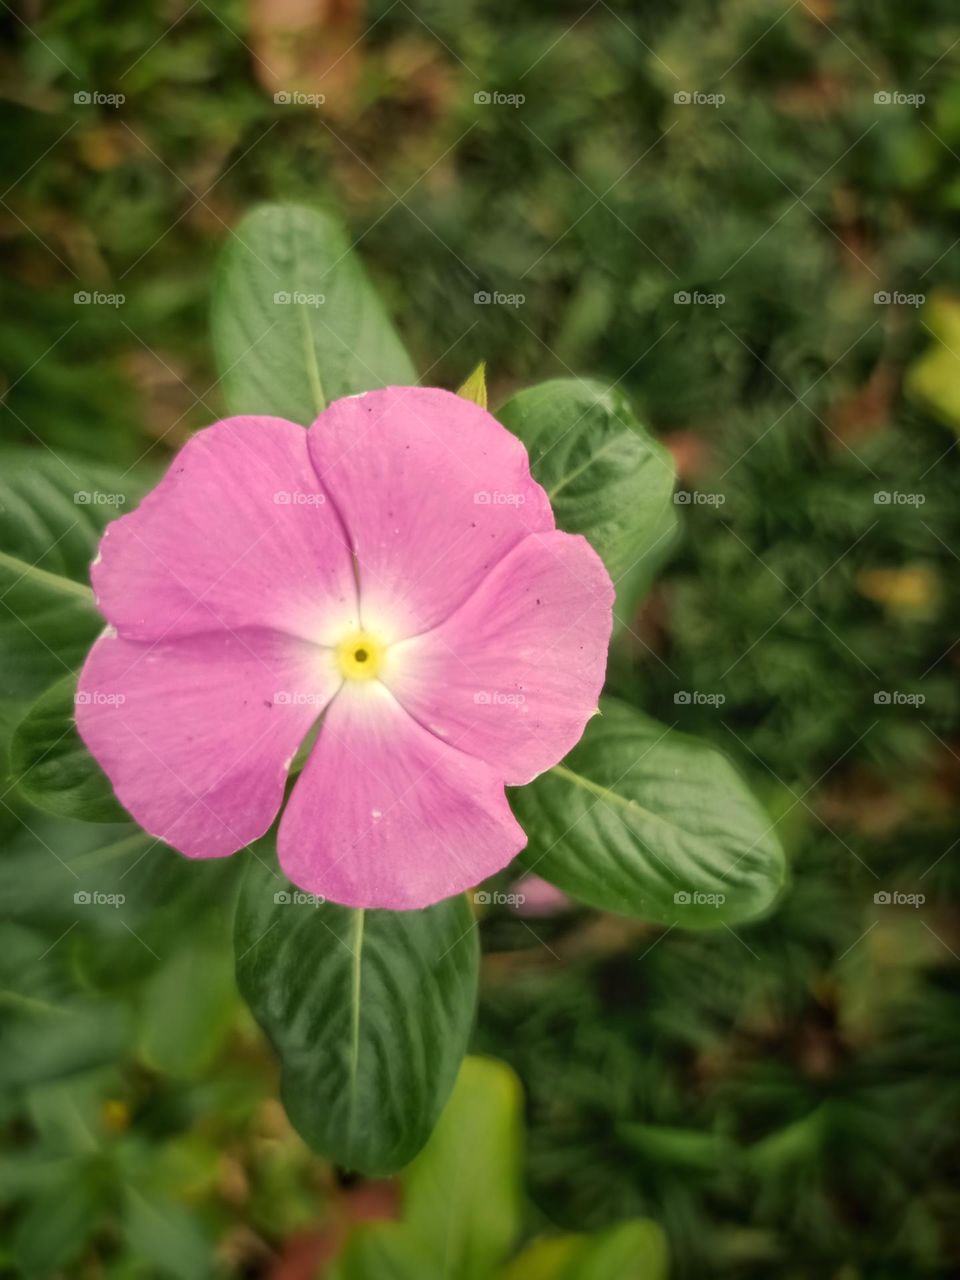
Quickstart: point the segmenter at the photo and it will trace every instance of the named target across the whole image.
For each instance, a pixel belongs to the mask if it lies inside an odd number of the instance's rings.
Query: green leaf
[[[960,343],[960,304],[949,293],[937,291],[933,295],[925,311],[923,323],[929,337],[934,340],[909,364],[904,381],[904,388],[908,396],[934,417],[960,434],[960,378],[958,369],[957,348]]]
[[[91,822],[123,822],[129,818],[115,797],[111,784],[81,740],[75,724],[76,676],[68,674],[51,686],[32,706],[14,732],[10,753],[11,774],[21,794],[33,804],[59,816]]]
[[[574,1265],[582,1247],[585,1237],[571,1234],[545,1236],[534,1239],[498,1273],[499,1280],[566,1280],[569,1268]]]
[[[563,1280],[666,1280],[668,1272],[668,1253],[663,1231],[654,1221],[639,1219],[623,1223],[588,1237],[571,1268],[563,1274]]]
[[[78,668],[92,642],[104,626],[88,584],[90,567],[104,526],[134,502],[141,492],[142,482],[113,470],[66,457],[15,448],[0,451],[0,702],[29,703],[53,681]]]
[[[501,1280],[666,1280],[668,1272],[668,1255],[664,1232],[655,1222],[644,1219],[634,1219],[590,1235],[563,1235],[536,1239],[522,1251],[500,1275]]]
[[[549,495],[559,528],[586,536],[602,558],[619,589],[619,611],[622,616],[628,600],[646,586],[671,547],[676,528],[676,515],[672,497],[676,474],[670,454],[640,425],[623,394],[600,383],[571,379],[558,379],[521,391],[497,411],[497,418],[523,441],[530,454],[532,473]]]
[[[143,1195],[137,1189],[124,1188],[123,1227],[125,1236],[135,1258],[150,1267],[150,1274],[175,1280],[201,1280],[216,1273],[213,1241],[207,1238],[194,1211],[171,1200]]]
[[[492,1059],[468,1057],[463,1062],[455,1089],[429,1142],[405,1173],[404,1219],[444,1275],[455,1275],[461,1280],[479,1280],[506,1257],[519,1232],[521,1207],[520,1152],[522,1129],[522,1099],[519,1081],[510,1067]]]
[[[705,1130],[663,1125],[625,1122],[617,1125],[617,1136],[643,1158],[645,1166],[679,1170],[685,1174],[714,1172],[733,1159],[733,1146],[723,1135]]]
[[[328,903],[313,905],[261,860],[251,862],[242,886],[235,931],[238,983],[244,996],[282,1061],[282,1096],[292,1123],[311,1146],[341,1165],[369,1174],[387,1174],[404,1166],[424,1144],[453,1085],[473,1019],[478,971],[478,938],[465,897],[450,898],[423,911],[354,910]]]
[[[438,1268],[422,1249],[414,1236],[403,1224],[391,1221],[361,1223],[352,1233],[342,1254],[331,1271],[329,1280],[447,1280],[451,1273]]]
[[[0,1153],[0,1207],[5,1209],[23,1198],[36,1196],[56,1185],[65,1170],[70,1170],[75,1177],[78,1162],[59,1153],[53,1156],[39,1144],[33,1144],[30,1148],[12,1147],[8,1152]]]
[[[416,373],[340,223],[326,213],[295,205],[266,205],[246,215],[224,246],[217,273],[212,310],[213,338],[223,389],[231,414],[270,414],[308,425],[331,400],[383,385],[416,383]]]
[[[511,803],[530,840],[520,857],[525,866],[591,906],[666,923],[698,928],[713,927],[752,917],[770,905],[783,880],[783,854],[771,822],[728,759],[717,748],[663,726],[620,701],[605,698],[578,745],[563,761],[530,784],[511,793]]]
[[[46,937],[11,923],[0,924],[0,1086],[6,1088],[30,1085],[59,1078],[115,1059],[124,1049],[128,1040],[129,1024],[125,1009],[118,1004],[78,994],[64,963],[65,952],[58,949],[59,939]]]
[[[140,1010],[142,1054],[148,1065],[161,1073],[179,1078],[196,1076],[210,1064],[235,1018],[237,1006],[233,964],[229,948],[216,938],[186,941],[152,976],[143,991]]]
[[[477,404],[485,410],[488,406],[488,398],[485,374],[486,366],[485,361],[481,361],[458,389],[456,394]]]
[[[81,824],[38,813],[30,816],[30,826],[21,828],[7,839],[0,863],[0,902],[18,921],[69,936],[69,946],[84,961],[84,976],[101,988],[126,988],[170,955],[177,937],[194,932],[200,921],[209,926],[218,919],[225,933],[230,929],[240,862],[235,859],[190,860],[130,824],[106,826]]]
[[[45,1277],[66,1273],[62,1270],[74,1261],[95,1233],[107,1201],[104,1172],[98,1161],[88,1159],[66,1162],[56,1181],[33,1200],[18,1221],[12,1244],[20,1276]]]

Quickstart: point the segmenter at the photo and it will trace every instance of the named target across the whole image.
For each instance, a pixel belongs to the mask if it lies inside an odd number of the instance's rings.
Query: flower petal
[[[322,643],[333,643],[336,635],[356,625],[356,591],[350,556],[340,521],[308,458],[306,430],[292,423],[271,417],[238,417],[222,421],[191,438],[176,457],[162,481],[135,510],[107,526],[91,575],[100,609],[121,634],[130,639],[170,638],[218,627],[267,626]]]
[[[131,642],[108,630],[90,651],[78,684],[76,720],[82,738],[111,781],[121,803],[146,831],[192,857],[227,856],[265,833],[282,803],[288,768],[301,741],[339,685],[330,651],[279,633],[250,629],[234,633],[223,631],[151,643]]]
[[[359,562],[363,626],[389,641],[423,632],[449,616],[511,547],[529,533],[555,528],[547,493],[531,478],[525,446],[479,406],[449,392],[431,388],[391,387],[334,402],[314,423],[309,432],[310,454],[321,482],[337,506]]]
[[[329,707],[315,746],[282,817],[277,849],[283,871],[301,888],[347,906],[399,909],[421,908],[472,886],[505,866],[526,843],[525,835],[510,812],[501,783],[489,766],[446,745],[411,719],[381,683],[346,683]]]
[[[522,785],[564,757],[579,739],[590,716],[595,713],[604,677],[612,620],[613,586],[600,558],[585,538],[557,531],[528,537],[499,562],[469,600],[439,628],[391,647],[382,676],[401,704],[421,723],[444,740],[494,766],[509,785]]]

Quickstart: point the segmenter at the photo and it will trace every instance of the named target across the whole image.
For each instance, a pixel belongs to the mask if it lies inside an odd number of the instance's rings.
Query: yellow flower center
[[[376,678],[382,668],[385,656],[385,647],[376,637],[365,631],[359,631],[346,636],[337,647],[337,659],[344,678],[355,680],[370,680]]]

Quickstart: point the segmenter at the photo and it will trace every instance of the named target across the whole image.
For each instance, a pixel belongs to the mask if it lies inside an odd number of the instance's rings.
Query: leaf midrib
[[[573,480],[583,473],[608,451],[621,441],[624,433],[620,432],[609,439],[606,443],[593,453],[582,463],[562,477],[558,482],[547,490],[547,495],[552,501],[559,492]]]
[[[0,566],[6,566],[19,573],[18,581],[25,579],[32,579],[64,594],[72,595],[92,605],[96,603],[91,588],[62,575],[56,574],[24,561],[9,553],[0,550]]]
[[[316,415],[323,413],[326,407],[326,398],[320,373],[311,325],[305,306],[294,304],[299,312],[304,348],[305,363]],[[294,229],[291,239],[293,250],[295,281],[301,279],[300,256],[297,231]]]
[[[355,911],[351,952],[353,959],[351,977],[351,1034],[349,1068],[348,1111],[348,1133],[347,1144],[348,1150],[353,1150],[353,1133],[356,1110],[360,1038],[360,1021],[362,986],[362,955],[364,940],[365,909],[361,908]]]
[[[694,835],[676,823],[647,808],[631,798],[623,796],[611,789],[593,781],[589,778],[570,769],[563,765],[556,765],[549,771],[559,776],[565,778],[598,796],[609,803],[615,803],[646,818],[659,823],[696,840]]]
[[[31,1009],[37,1012],[57,1017],[81,1017],[83,1013],[75,1008],[56,1004],[42,998],[28,995],[10,988],[2,988],[0,992],[0,1006],[6,1005],[26,1009]]]

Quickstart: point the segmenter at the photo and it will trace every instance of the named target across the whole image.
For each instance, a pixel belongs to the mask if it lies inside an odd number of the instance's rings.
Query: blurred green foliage
[[[377,3],[355,13],[355,33],[312,31],[296,43],[317,65],[276,58],[263,13],[242,3],[141,6],[79,0],[4,10],[3,217],[6,297],[0,324],[3,441],[82,456],[117,468],[161,466],[184,435],[221,414],[206,318],[215,251],[250,204],[263,198],[317,202],[341,211],[427,381],[454,388],[485,357],[493,407],[530,381],[585,374],[620,388],[678,458],[686,504],[681,545],[611,660],[614,692],[730,751],[763,794],[792,860],[792,885],[768,921],[704,936],[647,929],[584,913],[537,921],[495,908],[483,922],[488,964],[476,1044],[515,1065],[528,1094],[527,1232],[547,1222],[580,1232],[641,1214],[665,1225],[677,1274],[887,1279],[951,1274],[960,1264],[957,1191],[957,741],[957,346],[950,337],[960,283],[960,99],[956,11],[950,0],[557,4]],[[126,909],[72,903],[97,831],[41,817],[3,785],[4,970],[2,1260],[13,1275],[207,1275],[213,1248],[224,1274],[308,1274],[355,1203],[277,1116],[273,1066],[222,971],[234,872],[143,862],[125,827],[115,831],[116,872],[90,867],[90,886],[127,895]],[[275,91],[326,91],[324,109],[273,103]],[[927,307],[873,302],[877,292],[926,295]],[[76,92],[126,95],[122,107],[73,102]],[[479,291],[525,296],[521,306],[475,304]],[[522,106],[474,103],[476,92],[524,95]],[[675,303],[677,292],[725,295],[722,306]],[[677,92],[726,95],[719,107],[673,101]],[[893,891],[926,896],[920,908],[873,901]],[[875,102],[875,93],[924,95],[923,105]],[[73,302],[82,293],[123,294],[122,305]],[[923,502],[876,501],[878,493],[921,495]]]

